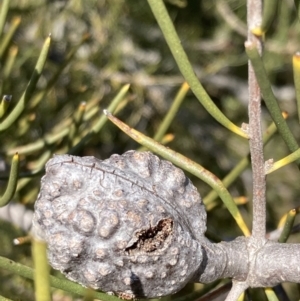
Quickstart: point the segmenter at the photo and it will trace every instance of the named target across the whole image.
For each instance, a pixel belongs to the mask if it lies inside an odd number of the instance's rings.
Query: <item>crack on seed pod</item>
[[[137,240],[130,246],[124,250],[130,254],[133,254],[141,251],[149,253],[149,252],[153,252],[159,249],[166,240],[168,236],[172,234],[173,228],[173,219],[167,218],[159,221],[157,225],[148,229],[144,229],[139,231],[135,233]]]

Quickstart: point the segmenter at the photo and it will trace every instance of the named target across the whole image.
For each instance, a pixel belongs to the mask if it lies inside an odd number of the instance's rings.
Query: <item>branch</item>
[[[249,90],[249,104],[248,109],[249,113],[249,127],[248,132],[250,140],[249,139],[253,176],[253,223],[252,234],[257,242],[261,239],[261,243],[265,240],[266,230],[266,185],[264,169],[264,164],[263,145],[261,123],[261,93],[251,62],[249,62],[248,76]],[[251,33],[251,29],[256,27],[261,24],[262,2],[261,0],[248,0],[248,12],[247,16],[248,26],[248,39],[246,44],[254,44],[260,53],[262,52],[262,42],[260,38],[256,37]]]
[[[226,301],[234,301],[238,300],[238,299],[243,292],[248,288],[248,286],[245,282],[241,282],[233,281],[233,284],[231,289],[225,300]]]
[[[279,243],[271,241],[268,241],[265,245],[257,254],[254,266],[255,274],[255,278],[249,283],[251,287],[271,287],[283,282],[289,282],[300,283],[300,272],[299,268],[300,248],[300,244],[295,244]]]

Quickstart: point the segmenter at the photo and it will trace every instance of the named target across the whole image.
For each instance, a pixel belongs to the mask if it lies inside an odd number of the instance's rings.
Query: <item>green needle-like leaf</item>
[[[163,144],[165,144],[163,140],[167,130],[174,119],[177,113],[184,98],[189,90],[189,86],[188,85],[185,81],[181,86],[177,94],[176,95],[174,100],[168,112],[161,123],[153,139]],[[146,150],[146,148],[145,147],[141,147],[137,150],[142,151]]]
[[[263,16],[262,21],[261,30],[264,34],[267,31],[274,19],[278,6],[278,0],[264,0],[263,5]]]
[[[297,108],[299,123],[300,121],[300,52],[298,52],[293,55],[293,67],[294,83],[296,91]]]
[[[273,93],[270,82],[267,76],[266,71],[264,67],[263,62],[254,44],[247,42],[245,44],[246,51],[249,58],[254,69],[258,84],[259,84],[264,101],[272,118],[278,129],[278,131],[285,142],[291,153],[298,150],[299,146],[282,115],[282,113],[277,101]],[[297,160],[297,164],[300,165],[300,160]]]
[[[77,135],[78,133],[79,127],[81,124],[82,123],[84,114],[86,110],[86,102],[81,102],[77,110],[73,116],[72,125],[71,123],[70,130],[68,136],[68,142],[69,148],[73,146]]]
[[[10,0],[3,0],[3,1],[1,5],[0,18],[0,38],[1,38],[3,31],[6,20],[7,14],[9,8]]]
[[[13,301],[13,300],[6,298],[2,296],[0,296],[0,301]]]
[[[18,102],[12,111],[0,124],[0,132],[5,130],[11,126],[14,123],[24,110],[35,89],[36,85],[44,67],[45,63],[46,62],[50,46],[51,39],[50,35],[45,41],[34,71],[28,84],[23,94]]]
[[[0,199],[0,207],[2,207],[9,203],[10,201],[13,197],[16,190],[18,178],[19,168],[19,155],[17,154],[16,153],[13,157],[11,167],[8,183],[6,190],[4,194]]]
[[[37,301],[51,301],[50,284],[49,276],[50,268],[48,264],[47,255],[46,251],[47,247],[45,242],[36,239],[32,239],[32,254],[35,268],[34,272],[35,292],[35,296]]]
[[[88,40],[89,36],[88,34],[84,34],[81,40],[77,45],[72,48],[66,56],[66,58],[59,66],[59,67],[48,82],[46,88],[44,89],[36,95],[34,96],[30,104],[30,108],[32,108],[38,105],[42,99],[46,96],[55,84],[56,84],[59,77],[63,71],[69,64],[72,60],[77,52],[77,51],[83,44],[85,42]]]
[[[293,209],[289,211],[286,217],[286,219],[283,230],[281,234],[279,240],[278,238],[278,242],[283,243],[285,243],[287,240],[289,236],[294,223],[294,222],[297,212],[295,209]]]
[[[12,96],[10,95],[4,95],[1,101],[0,106],[0,118],[4,115],[7,110],[8,107],[10,103]]]
[[[4,269],[23,277],[34,280],[34,270],[31,268],[1,256],[0,257],[0,268]],[[74,282],[65,279],[57,278],[59,277],[50,276],[50,285],[53,287],[75,294],[82,296],[86,296],[86,288]],[[104,293],[94,291],[94,297],[100,300],[107,301],[120,301],[120,299],[114,296],[109,295]]]
[[[265,288],[264,290],[267,297],[268,301],[279,301],[279,300],[276,295],[272,288]]]
[[[14,45],[12,46],[11,46],[9,50],[6,58],[4,63],[3,70],[3,79],[7,80],[8,78],[8,81],[11,74],[16,58],[18,51],[18,47]]]
[[[247,139],[247,134],[240,128],[233,124],[218,108],[206,92],[195,74],[193,69],[183,48],[180,40],[178,36],[165,6],[163,0],[147,0],[155,17],[163,33],[165,39],[180,70],[186,81],[197,98],[207,111],[220,123],[225,127],[231,131]]]
[[[99,132],[107,121],[107,117],[103,114],[99,119],[99,120],[93,127],[76,145],[70,149],[68,153],[71,154],[77,153],[91,138],[91,137]],[[108,108],[108,110],[114,112],[118,106],[124,98],[128,91],[130,86],[128,83],[126,86],[125,84],[114,98]]]
[[[181,104],[184,99],[184,98],[189,90],[189,86],[185,81],[180,88],[167,114],[163,120],[157,132],[154,137],[154,141],[155,140],[160,142],[170,125],[179,109]]]
[[[248,154],[248,155],[241,159],[238,164],[234,167],[228,175],[224,178],[222,180],[223,183],[226,188],[230,186],[242,173],[249,165],[251,161],[250,158],[250,154]],[[218,195],[215,190],[212,190],[207,196],[203,198],[203,202],[206,206],[206,210],[210,210],[215,206],[213,202],[218,196]],[[276,125],[273,122],[267,129],[264,134],[263,136],[263,140],[264,146],[266,145],[277,131]],[[284,117],[287,117],[286,113]]]
[[[298,0],[294,0],[295,6],[296,6],[297,14],[299,20],[300,22],[300,1]]]
[[[271,164],[269,168],[266,168],[265,173],[268,174],[269,174],[275,171],[280,168],[285,166],[295,161],[298,161],[300,158],[300,149],[298,149],[298,150],[289,155],[282,159],[275,162],[276,163]]]
[[[15,17],[14,19],[13,17],[12,23],[9,28],[8,32],[3,36],[0,42],[0,60],[6,51],[9,46],[14,35],[20,24],[21,20],[21,18],[19,17]]]
[[[51,145],[55,143],[63,138],[69,134],[70,128],[68,127],[64,127],[60,132],[52,134],[46,134],[43,138],[39,139],[38,139],[34,142],[24,146],[17,147],[11,150],[7,151],[7,155],[11,155],[17,151],[19,154],[26,155],[37,151],[47,146]]]

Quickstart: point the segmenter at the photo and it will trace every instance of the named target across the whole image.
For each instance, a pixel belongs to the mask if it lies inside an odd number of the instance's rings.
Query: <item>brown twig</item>
[[[261,122],[261,95],[259,86],[251,63],[249,62],[248,76],[249,92],[249,103],[248,107],[249,123],[248,133],[250,138],[249,141],[253,176],[253,222],[252,235],[255,240],[263,242],[265,240],[266,228],[266,186],[264,168],[264,161]],[[248,11],[247,15],[248,29],[248,39],[246,43],[250,43],[255,45],[260,53],[262,53],[262,39],[252,34],[251,29],[260,25],[262,12],[262,0],[248,0]]]

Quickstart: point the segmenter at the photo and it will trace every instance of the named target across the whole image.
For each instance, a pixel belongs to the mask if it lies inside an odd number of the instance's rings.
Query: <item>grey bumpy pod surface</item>
[[[42,179],[40,192],[36,202],[33,223],[33,232],[47,242],[49,261],[53,268],[61,271],[68,278],[88,287],[114,293],[123,298],[150,298],[172,294],[184,287],[193,277],[200,267],[203,258],[201,244],[206,228],[206,213],[199,194],[191,182],[179,168],[149,152],[128,151],[122,155],[112,155],[109,159],[101,161],[93,157],[77,157],[69,155],[59,155],[48,161],[46,168],[46,174]]]

